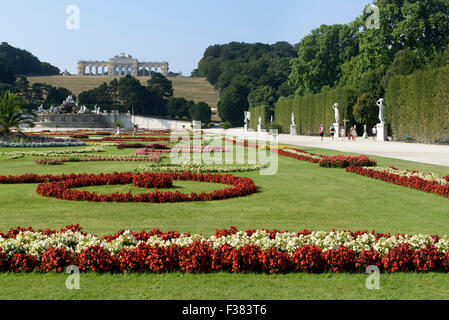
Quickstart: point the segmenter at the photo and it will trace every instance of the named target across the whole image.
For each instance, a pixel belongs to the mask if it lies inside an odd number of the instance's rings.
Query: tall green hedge
[[[417,142],[432,143],[442,137],[449,137],[449,65],[443,68],[427,71],[418,71],[408,76],[397,76],[390,80],[386,93],[385,107],[389,114],[394,139],[398,140],[405,136],[412,136]]]
[[[339,104],[341,126],[344,120],[348,120],[348,126],[354,123],[352,112],[352,108],[357,99],[357,92],[349,88],[336,88],[320,93],[298,97],[300,96],[281,97],[276,104],[275,113],[275,122],[281,125],[283,132],[289,132],[291,123],[291,115],[293,111],[295,115],[298,134],[307,135],[309,131],[313,133],[317,133],[321,124],[324,124],[327,131],[335,121],[335,115],[332,107],[335,103]]]
[[[251,129],[257,130],[259,116],[261,117],[263,128],[267,128],[266,127],[270,120],[270,114],[269,107],[264,105],[260,106],[254,107],[249,108],[250,113],[250,121],[249,125]]]

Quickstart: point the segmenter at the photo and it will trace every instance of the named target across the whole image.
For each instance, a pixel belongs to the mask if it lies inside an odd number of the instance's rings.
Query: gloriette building
[[[128,75],[135,76],[149,76],[153,72],[157,72],[161,73],[165,76],[167,76],[169,68],[168,62],[141,62],[131,56],[124,53],[119,54],[121,55],[117,55],[107,61],[88,61],[78,60],[78,75],[111,76],[124,76]]]

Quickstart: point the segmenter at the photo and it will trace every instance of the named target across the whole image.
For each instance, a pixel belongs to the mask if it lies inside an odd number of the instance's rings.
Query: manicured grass
[[[219,228],[227,228],[234,225],[241,229],[267,228],[293,231],[310,230],[374,230],[381,232],[419,234],[449,234],[449,199],[364,177],[347,173],[342,169],[324,169],[315,164],[280,157],[278,174],[271,176],[260,176],[258,171],[234,174],[252,178],[259,187],[259,192],[246,197],[214,202],[165,204],[131,203],[97,203],[65,201],[41,197],[35,193],[36,185],[0,185],[0,230],[4,231],[17,225],[38,228],[60,228],[67,224],[79,223],[85,231],[99,235],[109,234],[128,228],[138,231],[156,228],[209,235]],[[381,291],[370,291],[365,288],[366,275],[345,274],[341,275],[315,275],[297,274],[269,276],[224,274],[192,275],[171,274],[161,275],[108,275],[82,274],[82,290],[75,292],[64,289],[66,275],[33,274],[0,274],[2,287],[0,298],[101,299],[113,298],[128,299],[357,299],[361,298],[388,299],[400,299],[449,298],[449,278],[444,274],[415,274],[381,275]],[[131,171],[141,163],[113,162],[68,163],[61,166],[39,166],[33,163],[34,156],[0,162],[0,174],[45,173],[57,174],[61,173]],[[383,165],[447,174],[448,168],[383,158],[375,157]],[[189,182],[180,186],[186,191],[208,191],[223,188],[217,185]],[[133,150],[118,150],[108,146],[106,154],[130,154]],[[304,148],[308,151],[335,154],[341,152]],[[119,186],[103,187],[115,191]]]
[[[334,299],[338,300],[349,299],[388,299],[392,300],[405,299],[447,299],[449,295],[449,280],[446,274],[381,274],[380,279],[380,290],[367,290],[366,285],[367,275],[361,274],[323,274],[319,275],[299,274],[277,275],[247,274],[227,274],[223,273],[209,274],[164,274],[160,275],[150,274],[97,274],[89,273],[80,275],[80,290],[68,290],[65,285],[68,274],[16,274],[6,273],[0,275],[0,283],[2,287],[0,294],[0,299],[123,299],[168,300],[172,299],[193,300],[212,300],[216,299],[231,300],[297,300],[302,299],[307,300],[314,299],[325,300]]]

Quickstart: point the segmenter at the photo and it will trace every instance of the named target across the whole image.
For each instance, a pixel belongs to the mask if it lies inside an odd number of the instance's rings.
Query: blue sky
[[[67,68],[70,72],[76,73],[76,60],[106,60],[118,53],[125,52],[140,60],[149,61],[168,61],[172,72],[182,71],[184,75],[189,75],[196,66],[204,51],[209,45],[227,43],[231,41],[274,43],[278,41],[286,41],[296,43],[313,29],[323,24],[348,23],[361,13],[370,0],[230,0],[223,1],[211,0],[192,0],[188,1],[174,0],[128,0],[0,0],[0,40],[31,52],[42,60],[52,63],[62,69]],[[80,30],[67,30],[66,25],[67,15],[65,11],[68,5],[77,5],[80,10]]]

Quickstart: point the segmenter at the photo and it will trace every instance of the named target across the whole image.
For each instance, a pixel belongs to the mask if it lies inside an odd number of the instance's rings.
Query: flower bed
[[[133,141],[154,142],[161,141],[168,141],[172,140],[168,137],[135,137],[123,136],[119,136],[109,137],[108,136],[98,139],[89,139],[86,141],[93,142],[112,142]]]
[[[268,164],[253,164],[245,162],[240,163],[236,163],[237,166],[232,166],[216,167],[218,166],[200,164],[190,163],[153,165],[154,164],[148,165],[149,164],[142,165],[137,168],[138,171],[167,172],[187,172],[185,171],[200,173],[221,173],[242,172],[246,172],[258,170],[268,167]]]
[[[430,173],[422,173],[417,171],[401,170],[394,168],[378,168],[356,167],[347,167],[346,171],[395,184],[404,186],[426,192],[435,194],[446,197],[449,197],[449,188],[448,177],[437,176]]]
[[[80,146],[84,146],[87,144],[83,141],[78,141],[56,142],[41,142],[43,143],[37,142],[6,142],[0,141],[0,147],[10,147],[21,148],[25,147],[30,148],[43,147],[47,148],[60,147],[69,147]]]
[[[70,137],[74,139],[89,139],[89,135],[85,133],[78,133],[76,134],[71,134]]]
[[[170,150],[170,147],[167,146],[163,144],[147,144],[133,143],[129,144],[123,143],[121,143],[117,145],[117,149],[122,150],[120,149],[125,149],[129,148],[129,149],[133,148],[137,149],[142,148],[140,149],[144,148],[156,150]]]
[[[23,151],[2,153],[1,155],[5,156],[9,159],[14,159],[21,158],[25,156],[38,156],[42,157],[63,156],[72,156],[78,154],[83,154],[101,152],[106,151],[100,147],[88,147],[83,149],[72,149],[53,151],[46,152],[40,151],[29,151],[25,152]]]
[[[174,180],[188,180],[193,181],[226,184],[232,185],[232,187],[207,193],[191,193],[187,194],[179,192],[173,192],[169,191],[163,192],[156,190],[152,192],[139,194],[134,196],[131,192],[125,194],[121,193],[99,195],[94,192],[76,190],[70,189],[89,186],[110,185],[116,184],[121,185],[132,183],[135,176],[142,175],[139,173],[118,173],[93,175],[83,174],[67,176],[48,177],[44,178],[46,182],[38,185],[36,190],[38,194],[47,197],[52,197],[64,200],[69,200],[99,202],[150,202],[152,203],[206,201],[221,200],[248,195],[257,192],[257,187],[251,179],[228,175],[198,174],[190,172],[182,173],[156,173],[154,175],[167,176]],[[15,178],[7,177],[6,178],[0,177],[0,181],[21,181],[20,177]],[[43,179],[39,177],[34,177],[34,181]]]
[[[319,162],[319,166],[327,168],[346,168],[350,166],[359,167],[374,167],[378,164],[376,161],[371,159],[366,156],[349,156],[338,155],[334,156],[323,156]]]
[[[118,156],[104,156],[96,157],[80,158],[76,157],[66,158],[42,159],[36,159],[35,162],[36,164],[45,165],[59,165],[64,163],[75,162],[95,162],[102,161],[125,162],[136,162],[140,161],[149,162],[159,162],[161,159],[161,154],[154,153],[144,157],[140,157]]]
[[[314,232],[306,230],[296,233],[274,230],[252,230],[240,231],[233,227],[229,229],[219,230],[209,237],[198,234],[181,233],[175,231],[163,232],[158,229],[154,229],[148,232],[135,232],[125,230],[100,238],[91,234],[84,233],[78,225],[70,225],[58,231],[48,229],[35,231],[31,228],[22,228],[12,229],[5,233],[0,233],[0,270],[16,272],[63,272],[68,265],[75,265],[85,272],[120,272],[124,273],[137,272],[161,273],[168,272],[203,273],[209,272],[260,273],[284,273],[295,272],[318,273],[364,272],[368,266],[376,265],[384,272],[432,272],[449,270],[449,241],[447,237],[416,235],[417,236],[380,234],[372,232]]]
[[[47,159],[43,158],[45,159],[36,159],[35,162],[36,164],[43,165],[62,165],[64,161],[61,161],[64,159]]]
[[[148,148],[150,147],[139,149],[133,153],[136,155],[145,155],[150,154],[155,152],[176,153],[199,153],[222,152],[228,152],[230,151],[226,148],[218,146],[211,146],[207,145],[209,146],[176,146],[168,149],[156,148]]]
[[[292,158],[297,160],[310,162],[313,163],[317,163],[321,160],[322,156],[307,152],[306,151],[294,148],[290,148],[286,149],[272,149],[271,152],[274,152],[279,154],[280,155]]]

